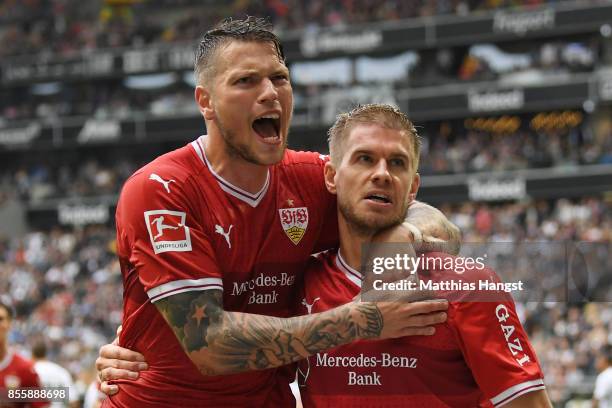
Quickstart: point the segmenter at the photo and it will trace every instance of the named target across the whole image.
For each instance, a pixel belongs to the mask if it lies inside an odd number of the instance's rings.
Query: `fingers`
[[[103,357],[99,357],[96,360],[96,367],[98,371],[111,368],[116,369],[131,371],[136,373],[140,371],[147,370],[148,366],[146,362],[140,362],[128,361],[116,359],[108,359]],[[104,378],[104,380],[111,379],[116,379],[114,378]]]
[[[100,355],[96,360],[96,367],[100,381],[103,383],[112,380],[126,379],[131,380],[137,379],[139,375],[139,371],[145,370],[149,367],[144,360],[144,356],[140,353],[111,344],[107,344],[100,348]],[[112,384],[106,384],[101,391],[108,395],[112,395],[118,391],[117,386]]]
[[[406,328],[401,332],[400,337],[409,336],[430,336],[434,334],[435,334],[435,329],[434,327],[430,327],[422,328],[423,327],[414,328],[410,327],[412,328]]]
[[[448,301],[444,300],[432,300],[428,301],[421,301],[405,304],[405,312],[411,315],[427,314],[435,312],[444,311],[448,309]]]
[[[116,331],[116,336],[114,340],[113,340],[111,344],[115,345],[119,345],[119,338],[122,331],[122,325],[119,325]]]
[[[108,344],[101,347],[100,352],[100,357],[108,359],[123,360],[130,362],[144,362],[145,360],[144,356],[140,353],[112,344]]]
[[[405,327],[417,327],[426,328],[427,326],[431,326],[445,322],[447,318],[447,314],[443,312],[435,313],[423,315],[418,315],[410,317],[406,322]]]
[[[106,381],[119,380],[134,380],[138,378],[139,374],[138,372],[123,369],[119,369],[110,367],[104,369],[99,372],[99,378],[102,382]]]
[[[106,382],[102,382],[100,386],[100,390],[105,394],[110,396],[116,394],[118,391],[118,386],[113,384],[109,384],[109,383],[105,381]]]

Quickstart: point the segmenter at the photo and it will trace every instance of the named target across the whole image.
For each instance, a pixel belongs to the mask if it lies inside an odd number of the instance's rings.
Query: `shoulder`
[[[201,168],[197,166],[195,153],[188,150],[192,148],[188,145],[182,148],[159,157],[137,171],[127,180],[122,189],[115,214],[117,229],[128,236],[144,234],[154,218],[163,215],[167,220],[171,218],[175,223],[184,224],[188,218],[190,223],[201,221],[204,207],[206,205],[195,179]]]
[[[200,170],[194,153],[190,151],[191,147],[189,145],[161,156],[136,171],[125,183],[121,192],[117,209],[117,215],[127,214],[133,211],[139,212],[152,209],[183,210],[195,208],[202,201],[197,199],[198,192],[194,179]]]
[[[600,376],[605,383],[612,386],[612,367],[609,367],[601,373]]]
[[[329,160],[328,156],[316,152],[300,151],[296,151],[289,149],[287,149],[284,156],[282,161],[278,164],[281,166],[289,166],[302,165],[306,166],[310,165],[322,167]]]
[[[69,371],[58,364],[50,361],[39,361],[34,363],[34,367],[39,374],[42,372],[48,373],[52,373],[58,376],[64,376],[68,375],[70,377]]]
[[[13,363],[17,365],[31,367],[34,365],[34,362],[17,352],[16,351],[13,355]]]
[[[13,355],[13,359],[11,363],[15,369],[23,373],[30,373],[34,372],[34,362],[31,360],[16,352]]]
[[[321,204],[323,208],[327,208],[333,201],[335,215],[335,205],[334,196],[327,191],[324,180],[324,169],[325,163],[330,159],[326,156],[313,152],[299,152],[291,150],[287,150],[282,161],[273,167],[273,174],[279,184],[295,189],[299,189],[301,193],[311,197],[317,203]]]
[[[194,160],[193,154],[188,150],[192,148],[189,145],[165,154],[157,158],[139,169],[129,177],[124,186],[122,193],[139,188],[147,190],[153,190],[172,191],[173,187],[180,188],[181,184],[186,182],[193,176],[196,162]]]
[[[287,178],[296,178],[319,179],[322,181],[319,184],[323,185],[323,170],[325,163],[329,160],[327,156],[313,152],[295,151],[287,149],[283,158],[282,161],[274,166],[275,171],[285,175]]]

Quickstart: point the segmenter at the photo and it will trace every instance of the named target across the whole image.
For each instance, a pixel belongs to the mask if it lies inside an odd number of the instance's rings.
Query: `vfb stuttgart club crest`
[[[296,245],[300,242],[306,231],[309,217],[308,214],[308,209],[305,207],[300,207],[298,208],[287,208],[279,209],[279,214],[282,226],[289,239]]]

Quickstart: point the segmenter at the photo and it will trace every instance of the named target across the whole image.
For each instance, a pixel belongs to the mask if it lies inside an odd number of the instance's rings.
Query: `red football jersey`
[[[447,322],[437,326],[434,336],[415,336],[379,341],[361,341],[319,353],[300,363],[298,377],[304,408],[317,407],[462,407],[466,408],[500,406],[525,393],[544,388],[543,375],[535,354],[519,321],[512,298],[503,292],[497,292],[497,301],[450,301]],[[301,314],[321,312],[351,301],[361,290],[362,274],[349,267],[335,251],[327,251],[313,259],[304,276],[304,291],[299,304]],[[449,270],[419,270],[419,278],[424,281],[440,282],[448,277]],[[460,276],[466,282],[497,277],[492,270],[486,268],[481,271],[468,270]],[[425,253],[425,260],[440,257],[449,258],[447,254]]]
[[[6,356],[0,362],[0,390],[3,390],[3,395],[6,390],[10,389],[40,387],[39,377],[36,373],[32,362],[9,350]],[[28,403],[22,402],[11,402],[10,400],[0,398],[0,407],[7,408],[45,407],[49,404],[45,402],[32,402]]]
[[[283,374],[287,370],[271,369],[226,376],[203,376],[186,355],[175,336],[153,303],[168,296],[188,291],[223,289],[224,310],[284,317],[291,316],[298,281],[311,254],[337,244],[336,198],[327,192],[323,178],[323,167],[327,158],[316,153],[287,151],[282,162],[269,168],[267,182],[256,195],[234,186],[216,174],[204,156],[204,136],[184,147],[162,156],[137,171],[123,187],[116,214],[118,252],[124,283],[124,314],[120,345],[143,353],[150,368],[141,373],[138,382],[121,381],[119,393],[106,403],[112,406],[137,407],[172,406],[287,406],[295,402],[288,385],[292,379]]]

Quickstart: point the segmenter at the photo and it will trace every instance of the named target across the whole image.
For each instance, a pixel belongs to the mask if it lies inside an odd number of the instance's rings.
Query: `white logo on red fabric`
[[[298,208],[287,208],[279,209],[279,214],[282,227],[289,239],[296,245],[301,241],[307,229],[309,216],[308,215],[308,209],[305,207],[300,207]]]
[[[172,251],[179,252],[192,250],[189,227],[185,226],[186,213],[184,212],[165,210],[154,210],[144,212],[144,216],[152,246],[156,254]]]
[[[317,297],[309,304],[306,299],[307,298],[303,298],[302,303],[302,305],[306,307],[307,311],[308,314],[312,314],[312,309],[314,305],[319,299],[321,298]]]
[[[231,244],[229,234],[230,236],[231,229],[234,227],[231,224],[227,232],[225,232],[224,228],[217,224],[215,226],[215,232],[223,236],[225,239],[227,243],[229,248],[231,249]]]
[[[508,347],[517,362],[521,367],[525,364],[531,362],[529,355],[525,352],[518,336],[517,335],[511,338],[516,329],[514,325],[510,324],[504,324],[510,317],[510,312],[504,304],[499,304],[496,308],[495,313],[506,341]]]
[[[170,182],[177,182],[173,179],[167,180],[165,180],[161,177],[155,173],[153,173],[149,176],[149,180],[157,181],[158,182],[162,184],[167,192],[167,193],[171,193],[169,186]]]

